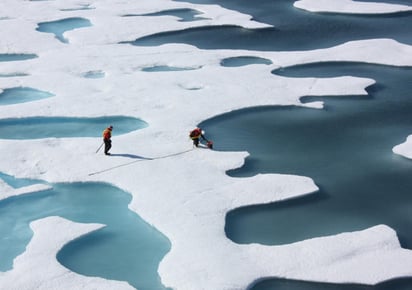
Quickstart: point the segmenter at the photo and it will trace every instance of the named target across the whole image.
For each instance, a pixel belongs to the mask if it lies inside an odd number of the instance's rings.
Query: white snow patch
[[[398,145],[393,148],[393,152],[400,155],[410,159],[412,159],[412,135],[409,135],[404,143]]]
[[[5,199],[9,197],[22,195],[46,190],[51,188],[51,186],[43,184],[36,184],[19,188],[14,188],[8,185],[7,183],[0,179],[0,200]]]
[[[327,12],[359,14],[381,14],[401,12],[408,11],[412,11],[412,6],[396,4],[392,4],[379,2],[367,2],[348,0],[300,0],[293,3],[295,7],[313,12]]]

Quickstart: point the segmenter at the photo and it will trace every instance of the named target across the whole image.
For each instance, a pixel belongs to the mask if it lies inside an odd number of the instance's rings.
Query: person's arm
[[[207,142],[209,142],[204,136],[203,134],[199,135],[201,136],[201,138]]]

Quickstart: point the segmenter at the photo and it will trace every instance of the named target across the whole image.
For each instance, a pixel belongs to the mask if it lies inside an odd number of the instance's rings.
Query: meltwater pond
[[[20,118],[0,119],[0,125],[2,129],[0,133],[0,139],[35,139],[55,137],[100,137],[104,129],[109,125],[114,125],[113,135],[119,135],[124,134],[129,132],[147,127],[149,125],[142,120],[133,117],[117,116],[108,116],[106,117],[87,118],[57,117],[36,117]]]
[[[56,38],[60,41],[64,43],[68,43],[70,41],[64,37],[64,32],[84,27],[88,27],[92,25],[90,21],[87,19],[75,17],[76,18],[68,18],[54,21],[46,22],[39,23],[38,26],[37,31],[54,34]]]
[[[54,94],[47,92],[35,89],[28,87],[16,87],[12,88],[4,89],[0,94],[0,106],[13,104],[22,103],[48,98],[54,96]]]
[[[0,62],[18,61],[22,61],[32,59],[39,57],[38,56],[34,54],[0,54]]]
[[[24,251],[32,235],[29,225],[31,221],[49,216],[60,216],[76,222],[85,223],[100,223],[108,226],[77,239],[64,246],[57,256],[58,262],[75,272],[88,276],[97,276],[109,279],[126,281],[138,289],[155,290],[165,289],[161,283],[157,272],[158,264],[170,248],[170,241],[154,228],[147,224],[135,213],[127,209],[131,199],[131,195],[113,186],[103,183],[51,183],[52,189],[20,196],[9,198],[0,202],[0,233],[2,238],[0,242],[0,271],[5,271],[11,269],[13,259]],[[15,179],[5,174],[0,174],[1,178],[12,186],[17,187],[31,184],[35,181]]]
[[[263,64],[268,65],[272,64],[272,61],[268,59],[258,57],[250,56],[243,56],[241,57],[232,57],[226,58],[221,61],[221,65],[225,67],[237,67],[255,64]]]

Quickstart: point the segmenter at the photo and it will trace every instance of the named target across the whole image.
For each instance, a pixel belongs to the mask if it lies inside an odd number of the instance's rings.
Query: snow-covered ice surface
[[[405,142],[394,147],[393,150],[394,153],[401,155],[407,158],[412,159],[412,135],[408,136]]]
[[[374,82],[370,79],[343,77],[324,79],[309,78],[295,79],[272,75],[270,71],[282,66],[322,61],[339,60],[398,65],[412,65],[412,47],[389,39],[354,41],[330,48],[302,52],[270,52],[218,50],[202,50],[184,44],[169,44],[156,47],[140,47],[118,43],[161,32],[215,25],[235,25],[247,28],[262,28],[268,25],[253,21],[249,16],[214,5],[191,4],[166,0],[118,1],[104,0],[87,3],[74,0],[31,1],[3,0],[0,4],[0,54],[37,54],[38,58],[23,61],[3,62],[0,67],[0,76],[24,72],[27,76],[0,78],[1,88],[29,87],[53,93],[53,97],[26,103],[9,105],[0,107],[0,118],[43,116],[91,117],[117,115],[132,116],[147,121],[149,127],[119,136],[114,135],[112,152],[119,155],[110,157],[94,153],[101,142],[100,138],[53,138],[33,140],[0,140],[2,155],[0,171],[19,178],[33,178],[53,182],[102,181],[111,183],[131,193],[133,198],[130,208],[169,238],[172,248],[158,267],[163,285],[177,289],[245,289],[257,279],[268,276],[319,281],[374,284],[389,279],[412,275],[412,251],[401,248],[395,232],[382,224],[362,231],[312,239],[282,246],[238,245],[226,238],[224,231],[225,215],[229,210],[246,205],[274,202],[316,192],[317,188],[311,178],[274,174],[262,174],[248,178],[231,178],[224,171],[242,166],[247,152],[226,153],[192,148],[187,136],[190,129],[203,120],[240,108],[268,105],[294,105],[322,108],[322,102],[300,104],[300,97],[310,95],[343,95],[366,94],[365,88]],[[77,275],[62,267],[55,259],[56,252],[69,241],[97,229],[100,225],[81,225],[56,217],[51,217],[31,223],[34,235],[25,252],[15,259],[13,269],[0,274],[0,286],[10,289],[131,289],[127,283]],[[36,31],[37,23],[77,17],[90,20],[92,26],[64,32],[67,43],[62,43],[51,34]],[[273,64],[228,68],[220,65],[221,59],[246,55],[269,59]],[[175,16],[129,16],[183,8],[200,11],[199,20],[182,22]],[[389,12],[406,8],[380,5],[377,11],[372,3],[361,7],[350,2],[351,12]],[[40,191],[39,185],[16,190],[1,183],[1,197]],[[143,68],[165,66],[193,69],[168,72],[143,72]],[[149,157],[154,159],[130,164],[129,155]],[[337,11],[343,1],[327,1],[327,10]],[[105,77],[92,79],[83,76],[91,71],[99,71]],[[58,233],[50,235],[57,227]]]
[[[29,193],[32,193],[45,190],[50,188],[50,186],[42,184],[36,184],[19,188],[14,188],[10,186],[5,182],[2,180],[0,180],[0,199],[5,199],[9,197],[21,195]]]
[[[366,14],[396,13],[399,12],[411,11],[412,7],[407,5],[393,4],[386,3],[380,2],[367,2],[348,0],[299,0],[294,3],[295,7],[307,10],[313,12],[327,12],[348,13],[359,14],[357,13]]]

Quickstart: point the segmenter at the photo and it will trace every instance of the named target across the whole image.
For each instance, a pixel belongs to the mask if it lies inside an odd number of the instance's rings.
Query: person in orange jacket
[[[103,140],[105,145],[105,149],[104,151],[105,155],[110,155],[110,153],[108,152],[111,148],[112,147],[111,142],[111,138],[112,134],[113,126],[110,126],[104,130],[103,133]]]

